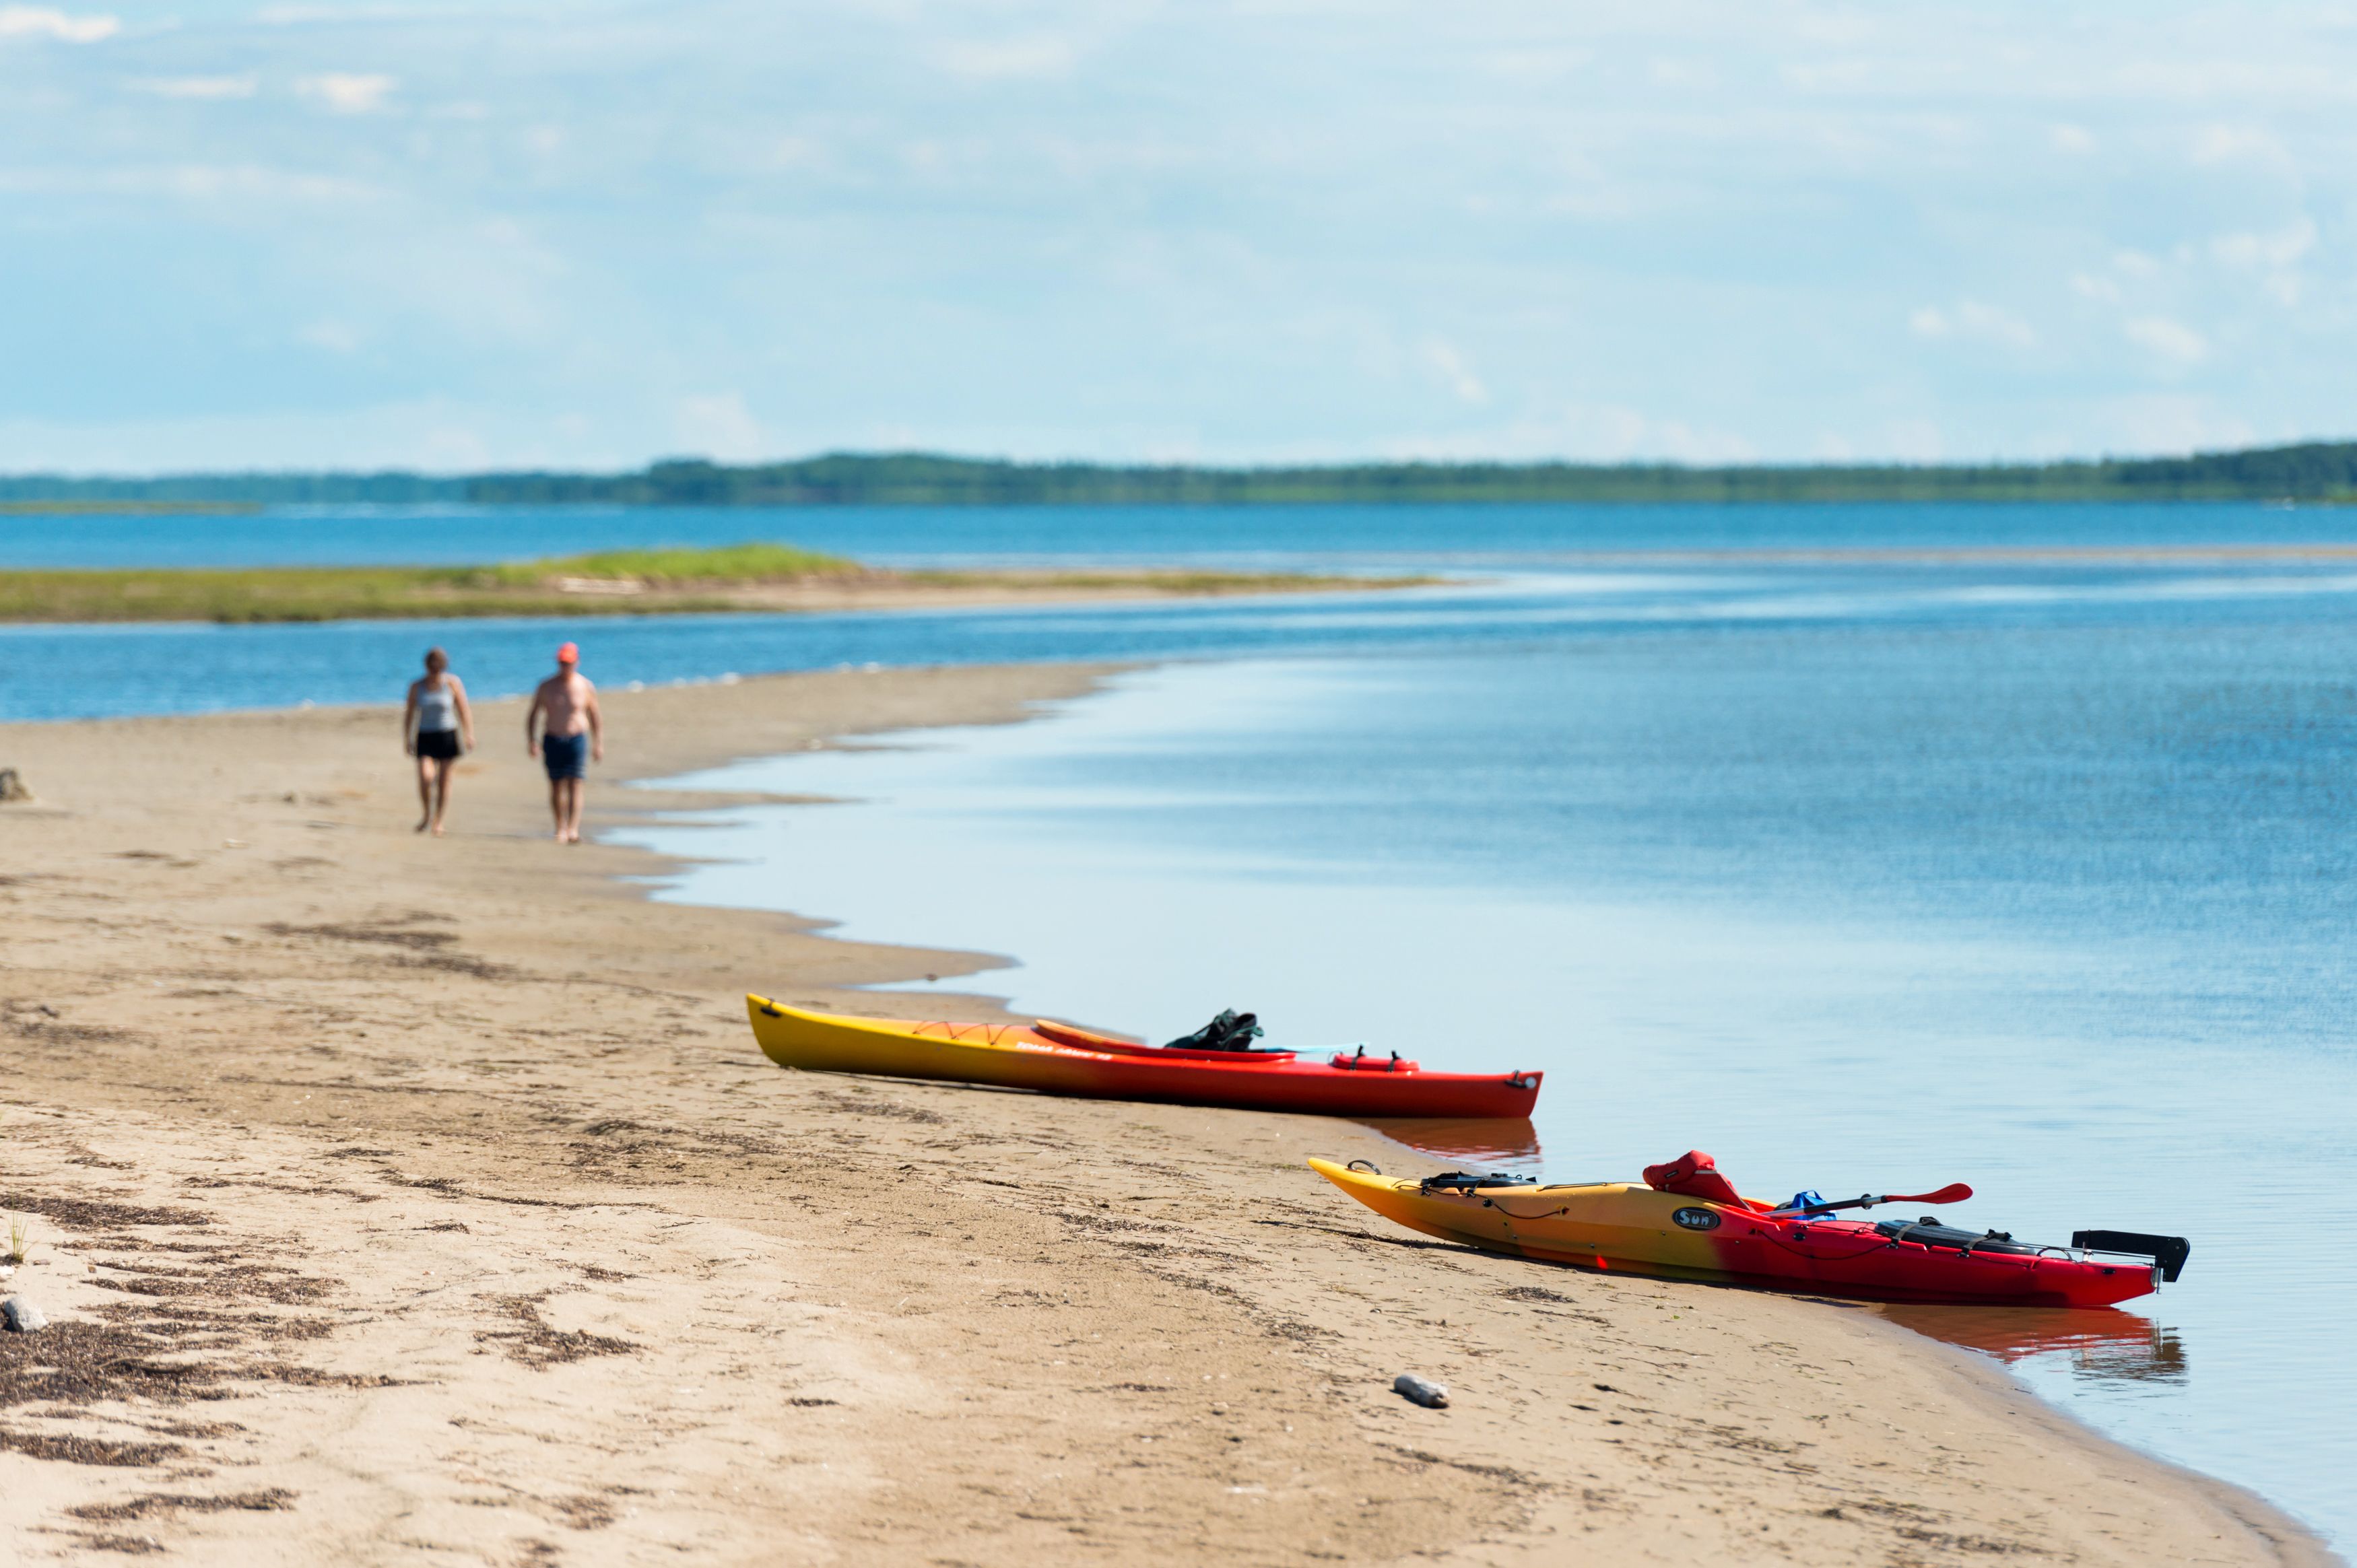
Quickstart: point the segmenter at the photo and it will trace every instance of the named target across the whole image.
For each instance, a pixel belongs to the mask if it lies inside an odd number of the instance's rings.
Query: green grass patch
[[[100,622],[188,620],[236,623],[461,616],[560,615],[737,608],[726,589],[861,573],[856,562],[779,544],[747,543],[707,550],[618,552],[540,561],[461,567],[371,566],[0,572],[0,622]],[[608,583],[626,591],[597,594],[584,585]]]
[[[504,585],[544,583],[564,578],[599,581],[634,581],[651,585],[738,585],[788,581],[856,574],[863,569],[854,561],[780,543],[750,542],[720,547],[615,551],[478,569],[468,575],[477,581],[488,576]]]
[[[33,1223],[29,1216],[11,1214],[8,1218],[6,1251],[0,1254],[0,1262],[20,1266],[29,1261]]]
[[[1428,579],[1361,580],[1324,575],[1199,571],[964,572],[874,573],[854,561],[778,543],[747,542],[716,548],[616,551],[544,560],[458,567],[379,566],[51,571],[0,571],[0,622],[199,621],[244,623],[504,616],[564,617],[760,609],[760,587],[850,580],[888,588],[996,587],[1015,594],[1066,592],[1207,595],[1407,585]]]

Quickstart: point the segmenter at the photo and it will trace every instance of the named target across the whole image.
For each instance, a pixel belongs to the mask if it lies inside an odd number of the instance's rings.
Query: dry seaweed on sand
[[[71,1517],[95,1522],[118,1522],[185,1512],[275,1511],[292,1508],[298,1495],[282,1487],[256,1490],[208,1496],[176,1494],[144,1494],[116,1502],[79,1505],[66,1510]]]
[[[537,1369],[600,1356],[637,1354],[645,1348],[624,1339],[588,1332],[561,1330],[547,1323],[540,1310],[550,1292],[494,1298],[494,1309],[518,1325],[515,1328],[478,1330],[475,1337],[479,1343],[494,1346],[511,1359]]]

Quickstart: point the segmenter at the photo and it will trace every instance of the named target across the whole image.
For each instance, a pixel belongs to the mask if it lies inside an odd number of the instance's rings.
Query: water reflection
[[[1985,1354],[2010,1366],[2043,1355],[2063,1358],[2074,1379],[2095,1385],[2170,1385],[2187,1382],[2189,1371],[2186,1349],[2178,1332],[2140,1316],[2115,1308],[2017,1308],[1963,1305],[1889,1305],[1879,1309],[1888,1319],[1925,1336]]]
[[[1484,1168],[1535,1176],[1541,1174],[1542,1154],[1534,1126],[1529,1119],[1415,1119],[1367,1120],[1362,1124],[1415,1152],[1443,1160],[1462,1162]]]

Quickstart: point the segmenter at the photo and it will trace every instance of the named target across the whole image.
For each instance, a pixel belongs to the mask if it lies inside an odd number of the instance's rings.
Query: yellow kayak
[[[1035,1025],[982,1025],[858,1018],[807,1012],[757,995],[747,996],[750,1024],[766,1056],[783,1068],[987,1084],[1063,1095],[1386,1118],[1526,1117],[1539,1090],[1541,1074],[1464,1074],[1425,1071],[1416,1062],[1335,1054],[1330,1059],[1279,1051],[1227,1051],[1144,1046],[1042,1021]]]
[[[1726,1190],[1718,1199],[1609,1181],[1549,1187],[1510,1178],[1454,1176],[1418,1182],[1312,1158],[1310,1166],[1359,1202],[1397,1222],[1437,1238],[1539,1260],[1600,1270],[1881,1300],[2067,1306],[2108,1305],[2151,1292],[2176,1269],[2093,1256],[2097,1251],[2147,1253],[2147,1243],[2173,1242],[2181,1265],[2182,1240],[2112,1232],[2083,1232],[2071,1248],[2022,1244],[1993,1232],[1982,1237],[1925,1222],[1846,1220],[1770,1208]]]

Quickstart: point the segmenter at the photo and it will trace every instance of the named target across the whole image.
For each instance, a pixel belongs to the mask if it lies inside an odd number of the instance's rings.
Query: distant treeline
[[[43,475],[0,476],[0,503],[61,501],[81,503],[80,510],[129,509],[145,504],[195,503],[216,506],[292,504],[411,504],[465,501],[473,479],[458,477],[435,477],[408,473],[247,473],[179,475],[135,478],[65,477]]]
[[[725,466],[694,459],[664,461],[622,475],[525,472],[443,478],[404,473],[198,475],[136,479],[0,477],[0,502],[53,500],[89,502],[607,504],[728,506],[1099,504],[1133,505],[1578,501],[1632,502],[2230,499],[2357,500],[2357,441],[2163,457],[2008,465],[1765,465],[1741,466],[1414,463],[1235,468],[1026,463],[915,454],[834,454],[778,464]]]

